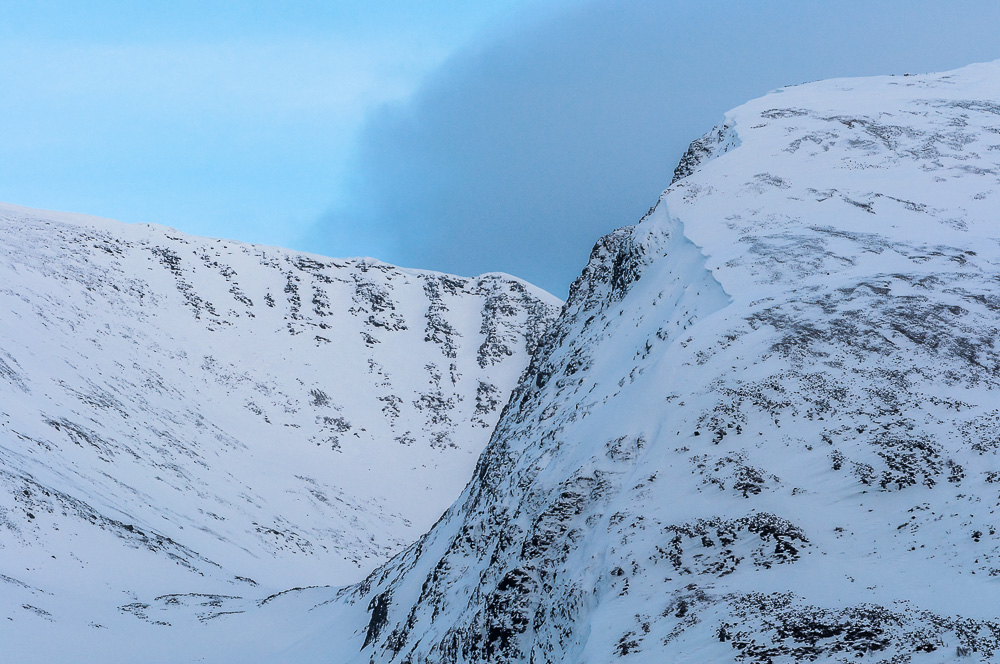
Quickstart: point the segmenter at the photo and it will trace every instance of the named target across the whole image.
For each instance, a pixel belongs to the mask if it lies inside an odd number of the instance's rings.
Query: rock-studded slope
[[[520,280],[496,273],[471,279],[394,267],[370,259],[335,260],[283,250],[187,236],[172,230],[0,205],[0,632],[6,645],[27,640],[35,625],[92,625],[95,631],[117,621],[169,623],[161,609],[185,607],[204,620],[234,609],[235,602],[306,584],[343,584],[357,580],[426,530],[460,492],[531,352],[559,309],[557,300]]]
[[[509,403],[462,497],[424,538],[367,579],[316,609],[329,617],[324,631],[287,651],[308,660],[426,663],[489,662],[897,662],[998,661],[1000,651],[1000,331],[1000,62],[940,74],[835,80],[782,89],[736,109],[684,156],[674,182],[642,222],[603,238]]]

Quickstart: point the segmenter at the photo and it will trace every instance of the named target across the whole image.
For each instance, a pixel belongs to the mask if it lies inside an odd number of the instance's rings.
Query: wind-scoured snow
[[[303,585],[343,585],[360,579],[430,527],[463,488],[507,398],[560,303],[547,293],[501,273],[469,278],[398,268],[369,259],[336,260],[278,249],[188,236],[169,229],[2,205],[0,213],[0,631],[4,661],[45,661],[29,654],[53,638],[68,648],[76,629],[84,642],[145,641],[135,624],[165,629],[178,618],[203,622],[244,610],[276,592]],[[69,648],[48,661],[74,661]]]
[[[1000,656],[1000,518],[1000,297],[1000,62],[940,74],[833,80],[782,89],[734,110],[684,156],[673,183],[644,221],[603,238],[507,408],[463,496],[427,536],[353,589],[336,596],[327,629],[288,652],[307,660],[426,663],[489,662],[905,662],[996,661]]]

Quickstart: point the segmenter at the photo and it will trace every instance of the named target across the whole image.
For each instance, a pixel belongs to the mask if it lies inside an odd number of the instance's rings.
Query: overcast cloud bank
[[[600,234],[638,220],[668,182],[676,162],[689,142],[709,129],[730,108],[780,86],[829,77],[941,70],[1000,57],[993,26],[1000,24],[1000,6],[986,2],[877,2],[802,3],[789,0],[753,3],[635,1],[624,4],[607,0],[583,4],[474,44],[449,60],[407,103],[386,106],[368,119],[347,190],[353,193],[312,229],[308,243],[323,253],[372,255],[392,263],[471,275],[489,271],[511,272],[563,297]]]

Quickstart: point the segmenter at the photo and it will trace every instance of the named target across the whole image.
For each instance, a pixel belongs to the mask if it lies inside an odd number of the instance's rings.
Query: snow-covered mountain
[[[542,338],[459,499],[424,536],[353,587],[295,589],[259,600],[166,595],[143,602],[143,619],[69,633],[79,661],[224,661],[443,664],[494,662],[893,662],[1000,661],[1000,534],[995,511],[1000,505],[1000,72],[999,61],[942,74],[825,81],[783,89],[735,109],[683,156],[672,184],[641,222],[600,239],[557,321]],[[37,638],[20,653],[58,655],[64,646]],[[204,624],[191,617],[214,601],[224,614]],[[30,371],[9,362],[14,384]]]
[[[359,584],[315,609],[327,615],[325,629],[285,653],[302,661],[441,663],[474,662],[899,662],[1000,661],[1000,294],[1000,61],[941,74],[834,80],[786,88],[737,108],[684,155],[672,185],[640,224],[613,232],[598,243],[561,316],[532,360],[460,500],[424,538]]]
[[[190,605],[203,620],[228,610],[224,603],[308,584],[342,585],[359,580],[429,528],[461,491],[537,341],[558,312],[558,300],[515,278],[497,273],[470,278],[393,267],[370,259],[336,260],[278,249],[187,236],[170,229],[4,206],[0,206],[0,641],[6,647],[38,623],[104,626],[123,621],[169,622],[153,614],[157,605]]]

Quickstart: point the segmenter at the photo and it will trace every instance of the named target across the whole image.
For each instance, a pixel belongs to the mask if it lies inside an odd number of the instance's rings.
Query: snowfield
[[[638,225],[618,230],[599,240],[558,319],[535,344],[528,370],[514,389],[460,497],[426,534],[356,584],[337,588],[300,588],[272,597],[205,600],[243,612],[199,622],[200,598],[132,600],[146,605],[107,628],[65,628],[24,610],[18,612],[14,653],[59,658],[71,641],[79,661],[338,662],[337,663],[1000,662],[1000,61],[940,74],[832,80],[781,89],[731,111],[681,159],[672,184]],[[27,384],[39,371],[9,349],[34,348],[39,366],[51,361],[30,338],[3,347],[11,393],[36,410],[48,402],[29,395],[56,387]],[[239,445],[265,415],[234,411],[224,430]],[[47,575],[10,574],[9,591],[28,597]],[[27,468],[32,440],[7,436],[4,453]],[[16,312],[40,311],[47,294],[9,298]],[[10,532],[28,532],[17,497],[9,496],[4,518],[21,518]],[[111,348],[121,341],[81,324],[81,334]],[[161,543],[163,555],[183,557],[185,539]],[[232,342],[226,372],[248,371]],[[280,400],[253,402],[278,423]],[[56,429],[37,416],[20,436]],[[68,432],[59,449],[91,451]],[[46,564],[33,548],[21,567]],[[70,478],[74,456],[59,470],[62,484]],[[31,253],[42,264],[49,242]],[[349,396],[337,396],[351,422]],[[49,367],[46,376],[62,376],[64,365]],[[157,391],[134,390],[152,403]],[[302,377],[307,392],[319,378]],[[132,334],[149,332],[138,320]]]

